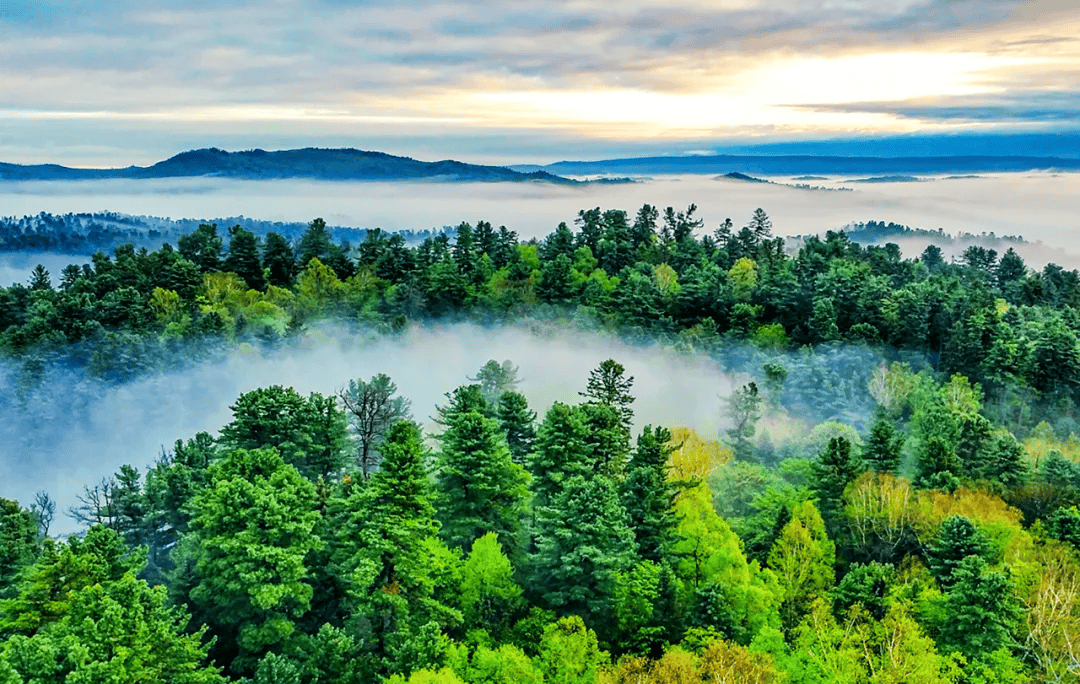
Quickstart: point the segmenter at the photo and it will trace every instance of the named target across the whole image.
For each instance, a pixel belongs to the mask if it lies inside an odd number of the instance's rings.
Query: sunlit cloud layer
[[[551,158],[600,156],[616,143],[630,149],[644,141],[667,140],[675,151],[731,141],[1058,127],[1073,125],[1080,98],[1080,8],[1074,1],[930,0],[803,0],[631,0],[615,3],[592,0],[493,2],[282,0],[254,3],[231,0],[140,3],[133,1],[17,0],[0,4],[0,128],[0,160],[140,164],[173,153],[193,140],[233,147],[242,141],[273,148],[302,144],[351,145],[429,157],[459,154],[469,139],[478,141],[475,160],[517,160],[543,148]],[[462,140],[439,155],[439,140]]]

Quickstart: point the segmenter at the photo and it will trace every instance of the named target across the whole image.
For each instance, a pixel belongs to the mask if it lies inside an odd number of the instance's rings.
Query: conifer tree
[[[229,229],[230,240],[229,249],[224,264],[225,269],[241,277],[250,288],[261,290],[265,287],[265,282],[259,252],[258,238],[251,232],[237,225]]]
[[[862,457],[868,469],[878,473],[895,474],[901,460],[904,437],[896,430],[895,426],[883,409],[879,407],[864,448]]]
[[[636,541],[638,554],[641,559],[659,563],[666,560],[678,538],[676,530],[678,522],[673,510],[677,488],[668,479],[668,460],[672,450],[669,444],[672,434],[665,428],[647,426],[637,440],[637,447],[628,465],[625,478],[621,485],[622,497]]]
[[[514,462],[524,465],[532,452],[536,436],[535,422],[537,415],[535,411],[530,410],[527,400],[522,394],[511,391],[501,395],[496,411],[496,414],[504,434]]]
[[[942,523],[937,536],[926,552],[929,567],[943,590],[949,590],[955,581],[955,574],[962,561],[969,556],[977,556],[986,561],[990,561],[993,550],[990,541],[984,532],[975,526],[973,522],[965,516],[952,515]]]
[[[580,409],[556,401],[548,411],[538,430],[535,449],[528,460],[528,468],[532,476],[531,490],[534,496],[534,509],[547,505],[559,494],[568,479],[575,476],[590,476],[594,473],[592,447],[587,424]]]
[[[505,442],[499,432],[498,422],[473,411],[455,416],[441,438],[441,449],[436,477],[438,519],[442,522],[441,535],[450,547],[469,549],[475,540],[490,532],[497,534],[507,550],[513,551],[526,507],[528,474],[523,467],[513,462]]]
[[[835,531],[843,509],[843,494],[845,489],[864,469],[861,459],[853,453],[851,442],[846,437],[833,437],[814,463],[812,471],[813,479],[813,488],[819,510],[828,527]]]
[[[603,625],[611,623],[613,581],[615,574],[630,567],[634,561],[634,535],[629,526],[626,512],[611,481],[603,476],[595,476],[590,479],[577,475],[567,479],[556,497],[538,510],[535,528],[537,549],[530,559],[531,577],[530,588],[540,597],[544,604],[559,613],[583,615],[589,624]]]

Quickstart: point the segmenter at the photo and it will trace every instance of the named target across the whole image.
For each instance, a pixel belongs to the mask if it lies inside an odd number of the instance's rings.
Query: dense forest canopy
[[[44,491],[33,500],[0,502],[0,682],[118,681],[303,683],[404,682],[1066,682],[1080,671],[1080,456],[1076,405],[1080,382],[1080,274],[1051,264],[1036,273],[1015,252],[972,246],[953,264],[935,247],[906,260],[896,245],[861,247],[841,231],[809,239],[791,254],[761,209],[744,225],[706,230],[694,212],[644,206],[638,211],[587,209],[542,240],[520,241],[512,231],[481,221],[410,245],[403,237],[370,230],[357,246],[338,243],[318,218],[296,239],[206,224],[153,252],[125,245],[54,275],[39,266],[26,283],[0,290],[0,350],[15,373],[13,401],[32,412],[38,385],[58,363],[104,386],[192,364],[242,344],[273,351],[327,319],[388,334],[440,320],[558,322],[705,354],[752,379],[718,401],[726,429],[715,436],[677,425],[635,427],[636,382],[618,359],[602,361],[587,377],[558,379],[579,388],[578,402],[530,407],[514,362],[492,360],[447,393],[429,425],[398,392],[392,367],[370,378],[342,376],[337,393],[303,394],[276,384],[236,396],[230,421],[216,434],[183,435],[145,472],[129,465],[86,491],[70,512],[85,532],[54,539],[55,504]]]

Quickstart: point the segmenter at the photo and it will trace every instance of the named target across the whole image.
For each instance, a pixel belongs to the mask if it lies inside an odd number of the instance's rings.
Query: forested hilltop
[[[12,405],[32,416],[51,368],[74,369],[84,387],[111,387],[163,369],[181,369],[244,344],[272,352],[325,322],[387,334],[450,319],[603,329],[710,357],[751,379],[719,402],[727,430],[706,436],[676,425],[634,427],[635,381],[616,358],[602,362],[588,377],[560,379],[580,390],[580,402],[529,407],[512,362],[491,361],[446,394],[427,433],[389,375],[342,379],[337,394],[309,394],[276,385],[240,394],[219,434],[184,435],[145,473],[130,465],[86,491],[70,514],[87,528],[83,535],[51,539],[56,507],[44,492],[32,502],[0,500],[0,682],[114,681],[303,683],[578,682],[1004,683],[1076,681],[1080,666],[1080,457],[1076,406],[1080,368],[1080,274],[1054,265],[1032,272],[1015,252],[969,247],[960,263],[948,263],[936,246],[906,260],[895,245],[862,247],[835,231],[788,254],[762,209],[741,229],[728,221],[705,235],[694,206],[682,211],[645,206],[639,212],[588,209],[541,241],[520,242],[512,231],[480,221],[410,246],[402,236],[370,231],[356,248],[335,243],[324,222],[315,219],[298,240],[231,227],[228,250],[216,226],[205,225],[156,251],[123,247],[54,276],[39,266],[23,284],[0,290],[0,347],[14,379]]]

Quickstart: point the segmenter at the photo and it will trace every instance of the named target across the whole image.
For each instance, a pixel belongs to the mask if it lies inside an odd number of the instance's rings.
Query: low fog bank
[[[57,500],[60,511],[70,508],[85,485],[92,486],[127,462],[144,470],[177,440],[202,431],[215,433],[232,418],[229,407],[242,392],[275,384],[293,386],[301,393],[332,393],[353,378],[365,378],[384,371],[397,383],[401,395],[411,399],[414,417],[429,427],[436,404],[445,403],[445,393],[468,381],[488,359],[509,359],[520,367],[521,389],[540,418],[554,401],[577,403],[591,370],[607,357],[620,361],[634,378],[636,430],[647,424],[686,425],[713,439],[723,427],[720,399],[748,379],[728,373],[706,355],[689,355],[653,346],[632,346],[606,334],[559,331],[535,331],[511,327],[490,329],[467,324],[414,327],[400,337],[356,336],[334,331],[311,332],[294,348],[265,352],[242,346],[224,360],[111,387],[78,379],[70,370],[51,369],[39,389],[19,393],[20,375],[13,367],[0,368],[0,391],[6,397],[23,397],[0,406],[0,495],[29,505],[36,490],[46,490]],[[74,522],[60,515],[55,526],[58,532],[74,532]]]
[[[91,259],[87,255],[52,253],[0,252],[0,287],[7,287],[16,283],[25,285],[29,282],[32,270],[39,264],[43,264],[50,274],[54,287],[58,284],[61,271],[69,264],[91,264]]]
[[[306,221],[322,216],[329,224],[392,230],[437,228],[481,219],[516,230],[523,238],[545,236],[561,221],[571,223],[579,210],[597,206],[635,211],[644,203],[683,208],[695,202],[709,232],[728,217],[741,227],[758,207],[766,209],[778,234],[787,236],[835,230],[854,222],[877,220],[948,232],[1015,234],[1059,248],[1071,248],[1080,208],[1080,174],[1018,173],[985,175],[977,178],[938,178],[931,182],[859,184],[853,192],[827,192],[701,176],[661,176],[634,184],[569,187],[538,183],[498,183],[247,181],[207,178],[136,181],[0,182],[0,205],[10,214],[116,211],[136,215],[180,217],[245,216],[274,221]],[[852,188],[837,176],[812,184]]]

